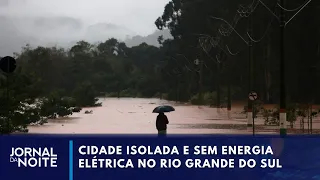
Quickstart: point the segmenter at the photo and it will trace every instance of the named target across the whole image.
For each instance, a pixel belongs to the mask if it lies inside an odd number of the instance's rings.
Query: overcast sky
[[[40,43],[66,43],[83,39],[90,41],[94,41],[103,40],[109,37],[113,37],[124,40],[127,35],[132,36],[137,35],[146,36],[152,33],[156,30],[154,23],[157,17],[161,16],[165,6],[170,0],[0,0],[0,49],[5,46],[4,41],[11,43],[32,42],[35,44]]]

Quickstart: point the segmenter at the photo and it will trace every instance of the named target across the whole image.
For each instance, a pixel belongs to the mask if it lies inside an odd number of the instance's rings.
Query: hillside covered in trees
[[[9,133],[15,131],[19,127],[35,122],[44,117],[49,118],[68,115],[75,111],[72,107],[98,106],[96,97],[101,96],[124,97],[162,97],[170,100],[183,101],[190,101],[197,104],[204,104],[219,105],[225,101],[229,94],[229,100],[237,100],[246,101],[248,92],[254,90],[259,94],[260,100],[266,103],[278,103],[280,98],[279,89],[280,71],[279,67],[280,57],[280,41],[279,14],[281,7],[285,12],[285,18],[288,23],[285,27],[285,49],[284,47],[287,101],[293,103],[320,102],[320,96],[317,92],[320,81],[318,77],[320,49],[319,2],[314,0],[310,3],[289,22],[299,9],[294,9],[303,5],[303,0],[292,0],[287,2],[285,7],[278,5],[276,0],[268,0],[263,3],[257,0],[243,0],[239,1],[227,0],[172,0],[164,8],[164,12],[154,23],[159,30],[169,29],[174,39],[165,40],[159,36],[160,47],[151,46],[144,43],[129,48],[126,44],[114,39],[103,40],[98,44],[92,44],[81,40],[69,49],[65,49],[57,47],[23,47],[21,52],[15,54],[17,62],[17,70],[12,74],[2,74],[0,94],[1,104],[1,132]],[[35,108],[30,108],[29,104],[34,104],[40,99],[42,103]],[[250,62],[249,40],[252,44],[252,62]],[[253,30],[250,36],[250,26]],[[249,22],[251,16],[252,27]]]

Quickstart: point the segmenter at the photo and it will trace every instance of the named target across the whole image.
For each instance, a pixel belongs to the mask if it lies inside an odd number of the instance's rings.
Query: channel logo
[[[58,157],[53,148],[51,147],[41,147],[37,148],[27,147],[12,147],[11,153],[10,156],[10,163],[17,163],[17,167],[24,167],[39,168],[37,167],[53,168],[57,167],[57,161]]]

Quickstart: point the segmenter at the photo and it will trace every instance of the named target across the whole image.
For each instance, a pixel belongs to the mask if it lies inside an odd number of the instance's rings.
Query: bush
[[[84,82],[80,84],[79,84],[73,92],[73,96],[75,100],[77,106],[84,107],[96,106],[100,106],[98,102],[97,104],[98,98],[95,97],[99,94],[97,94],[95,89],[93,85],[89,82]]]
[[[216,103],[216,101],[217,93],[215,92],[205,92],[203,95],[203,99],[205,104],[207,105],[211,105]]]
[[[191,104],[196,105],[204,105],[204,104],[203,100],[199,99],[198,95],[195,95],[191,97],[190,102]]]
[[[162,98],[162,96],[160,95],[163,95],[159,92],[158,92],[152,97],[157,98]]]
[[[202,98],[199,98],[199,94],[197,94],[191,97],[190,102],[191,104],[196,105],[208,105],[212,104],[213,101],[214,103],[215,98],[215,94],[210,92],[205,92],[207,93],[204,93]]]
[[[62,98],[57,95],[57,94],[53,94],[43,99],[42,102],[40,109],[40,114],[42,117],[46,117],[51,119],[55,119],[57,116],[62,117],[69,116],[67,115],[72,115],[73,111],[71,107],[75,105],[74,100],[70,98]]]
[[[304,128],[304,121],[307,116],[308,118],[308,111],[310,110],[308,106],[301,105],[293,103],[294,104],[289,104],[286,110],[287,110],[286,115],[286,119],[290,124],[291,128],[293,128],[294,124],[297,120],[299,118],[300,118],[300,122],[301,128]],[[271,110],[263,109],[262,114],[265,121],[265,125],[279,125],[280,122],[279,117],[279,107],[277,107]],[[311,114],[312,117],[314,117],[318,115],[319,111],[313,111]]]
[[[177,100],[177,92],[174,90],[172,90],[167,93],[167,97],[166,100],[175,101]]]
[[[118,93],[116,92],[109,92],[111,93],[106,93],[106,95],[104,96],[109,97],[118,97]]]
[[[71,108],[72,112],[79,112],[83,109],[80,107],[75,107]]]
[[[166,93],[162,93],[161,97],[163,98],[161,99],[168,99],[168,94]]]
[[[136,97],[136,92],[134,90],[130,89],[126,89],[121,91],[120,92],[119,96],[122,97]]]
[[[289,106],[287,108],[287,115],[286,113],[287,119],[286,117],[287,121],[288,122],[289,122],[291,126],[292,129],[295,122],[296,121],[298,116],[297,115],[298,113],[297,112],[299,109],[298,104],[289,104]]]
[[[258,115],[259,114],[262,112],[263,112],[263,102],[259,100],[255,100],[257,101],[254,101],[254,107],[253,116],[256,118]],[[244,106],[242,113],[245,114],[246,114],[248,110],[248,106],[246,106],[248,105]]]
[[[278,109],[264,109],[263,107],[262,111],[262,115],[265,121],[264,122],[265,125],[279,125],[279,113]]]

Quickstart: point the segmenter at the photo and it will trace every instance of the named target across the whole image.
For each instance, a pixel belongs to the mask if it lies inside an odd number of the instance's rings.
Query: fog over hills
[[[147,36],[133,36],[132,38],[128,38],[124,41],[129,47],[138,45],[144,42],[150,45],[159,46],[158,39],[158,37],[162,35],[164,39],[171,39],[172,37],[169,30],[165,30],[161,31],[155,31],[154,33]]]
[[[124,42],[130,47],[141,44],[143,41],[150,45],[159,46],[157,39],[161,34],[165,39],[172,38],[168,30],[160,31],[156,31],[150,35],[144,36],[139,35],[127,27],[111,23],[100,22],[89,25],[81,20],[73,17],[61,16],[24,17],[17,17],[0,15],[0,56],[10,55],[14,52],[20,52],[22,46],[29,44],[33,47],[41,45],[44,46],[53,46],[55,45],[67,48],[71,47],[74,43],[80,40],[84,40],[93,43],[104,41],[112,37]]]

